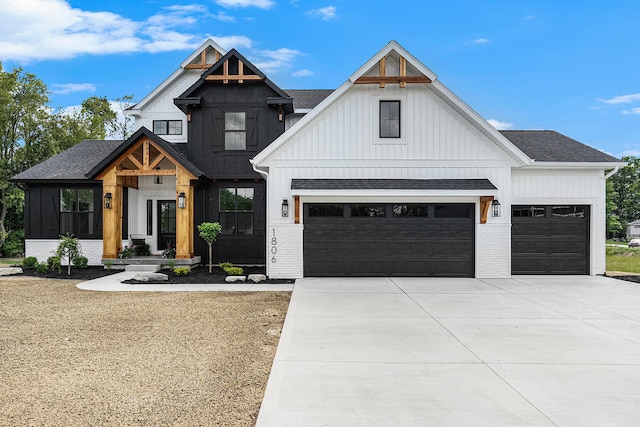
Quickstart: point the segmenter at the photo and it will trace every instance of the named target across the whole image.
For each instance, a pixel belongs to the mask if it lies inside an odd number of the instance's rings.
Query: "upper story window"
[[[400,101],[396,100],[380,100],[380,113],[379,117],[380,123],[380,138],[400,138]]]
[[[244,112],[226,112],[224,121],[225,129],[225,150],[246,150],[246,117]]]
[[[182,135],[182,120],[153,120],[153,132],[157,135]]]
[[[60,234],[72,234],[75,236],[85,236],[93,234],[94,198],[94,189],[60,189]]]

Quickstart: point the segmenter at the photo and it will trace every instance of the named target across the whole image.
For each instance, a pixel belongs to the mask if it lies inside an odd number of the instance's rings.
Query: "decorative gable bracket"
[[[387,83],[391,84],[398,83],[401,88],[405,88],[408,83],[432,83],[431,79],[424,75],[413,75],[411,76],[407,75],[407,61],[403,56],[399,56],[399,72],[397,76],[386,76],[386,57],[382,57],[379,61],[379,72],[378,76],[362,76],[356,79],[354,83],[357,84],[379,84],[379,88],[384,88]]]
[[[210,81],[221,81],[225,84],[227,84],[231,81],[236,81],[241,84],[246,80],[263,80],[263,77],[255,74],[245,74],[244,69],[244,65],[243,60],[237,59],[237,74],[231,74],[230,72],[229,61],[233,58],[230,58],[223,62],[222,74],[210,74],[205,77],[205,80]]]

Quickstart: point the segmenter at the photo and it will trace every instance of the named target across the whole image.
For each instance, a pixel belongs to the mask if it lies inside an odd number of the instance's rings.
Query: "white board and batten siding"
[[[301,224],[294,224],[292,179],[332,178],[337,179],[471,179],[475,178],[488,179],[499,189],[490,195],[496,195],[503,205],[509,206],[512,160],[481,132],[442,99],[430,90],[428,85],[408,85],[404,90],[392,84],[381,90],[377,85],[354,85],[324,111],[305,124],[299,123],[285,143],[264,161],[264,165],[269,167],[268,189],[270,202],[268,206],[268,228],[278,244],[275,250],[268,242],[267,253],[277,252],[276,261],[267,262],[269,277],[303,277],[303,208],[300,213]],[[371,191],[340,195],[335,192],[312,196],[304,195],[300,197],[301,203],[390,202],[415,202],[476,203],[476,277],[508,277],[510,273],[510,217],[504,215],[499,218],[489,218],[487,224],[479,224],[479,195],[458,195],[454,192],[413,191]],[[401,139],[379,139],[379,100],[401,100]],[[289,199],[291,214],[284,219],[281,215],[281,202],[283,198]],[[288,256],[291,262],[283,262]]]

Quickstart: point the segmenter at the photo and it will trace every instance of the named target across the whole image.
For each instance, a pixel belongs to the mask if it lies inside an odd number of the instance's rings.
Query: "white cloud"
[[[487,122],[492,125],[492,126],[498,130],[507,130],[513,127],[513,123],[503,122],[493,119],[488,119]]]
[[[292,49],[284,48],[276,50],[265,50],[257,53],[265,59],[261,60],[253,61],[255,66],[266,73],[281,71],[290,69],[295,58],[301,55],[301,52]]]
[[[97,87],[93,84],[87,83],[69,83],[67,84],[53,84],[49,87],[51,87],[51,92],[55,94],[66,94],[78,92],[95,92]]]
[[[490,42],[490,39],[483,38],[480,38],[473,40],[469,43],[474,44],[485,44]]]
[[[271,0],[217,0],[215,4],[228,8],[234,8],[257,7],[263,9],[268,9],[273,6],[275,2]]]
[[[22,0],[0,2],[0,12],[3,22],[0,26],[0,60],[12,60],[23,62],[52,59],[66,59],[88,54],[99,55],[136,52],[155,52],[195,48],[203,41],[202,35],[188,33],[183,30],[196,23],[199,16],[206,13],[206,7],[198,5],[172,6],[165,8],[163,13],[156,14],[145,21],[135,21],[111,12],[91,12],[72,7],[66,0]]]
[[[640,115],[640,107],[636,107],[629,110],[623,110],[622,113],[624,115]]]
[[[292,76],[295,77],[305,77],[314,75],[313,71],[306,69],[302,69],[292,73]]]
[[[598,102],[599,101],[606,104],[617,104],[632,103],[636,101],[640,101],[640,94],[629,94],[627,95],[623,95],[614,97],[610,99],[598,99]]]
[[[310,10],[306,13],[312,16],[318,17],[325,21],[337,18],[336,13],[337,8],[334,6],[328,6],[322,8]]]
[[[529,15],[525,17],[525,20],[531,20],[535,19],[535,16],[533,15]]]
[[[223,48],[227,50],[234,48],[238,49],[247,48],[251,48],[253,44],[252,40],[245,36],[229,35],[231,36],[210,36],[213,40]]]

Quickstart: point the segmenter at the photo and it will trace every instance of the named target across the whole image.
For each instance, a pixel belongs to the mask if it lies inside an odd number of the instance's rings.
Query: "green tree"
[[[34,75],[24,72],[20,67],[9,72],[4,71],[0,62],[0,248],[4,245],[7,234],[5,223],[9,210],[24,202],[21,190],[9,181],[10,177],[38,163],[52,155],[55,150],[48,138],[47,126],[45,124],[49,114],[48,105],[49,100],[46,85]]]
[[[110,123],[110,134],[112,138],[125,140],[134,133],[134,127],[135,121],[132,116],[124,114],[124,111],[135,105],[134,101],[134,95],[132,94],[118,98],[114,101],[116,112],[120,117]]]
[[[211,222],[204,222],[197,226],[199,231],[199,235],[205,240],[209,247],[209,273],[213,272],[212,271],[212,243],[216,240],[217,236],[221,233],[222,229],[221,225],[217,222],[209,223]]]
[[[611,188],[607,187],[607,202],[612,202],[616,207],[612,209],[612,213],[617,216],[621,224],[621,228],[624,229],[627,223],[635,220],[640,219],[640,158],[628,156],[623,158],[624,161],[628,162],[628,166],[622,168],[607,181],[611,181]]]
[[[69,235],[67,236],[62,236],[61,234],[59,244],[56,252],[56,256],[61,260],[66,258],[68,267],[67,272],[70,276],[72,261],[76,258],[82,256],[82,252],[80,243],[78,238],[75,238]]]
[[[606,232],[608,238],[621,238],[624,234],[624,228],[617,214],[617,207],[614,200],[617,200],[617,193],[614,187],[614,182],[610,179],[606,181]]]
[[[88,126],[88,135],[85,139],[105,139],[109,130],[113,127],[117,120],[117,114],[111,107],[109,102],[106,97],[100,97],[94,96],[83,101],[80,113],[80,121],[85,122]]]

